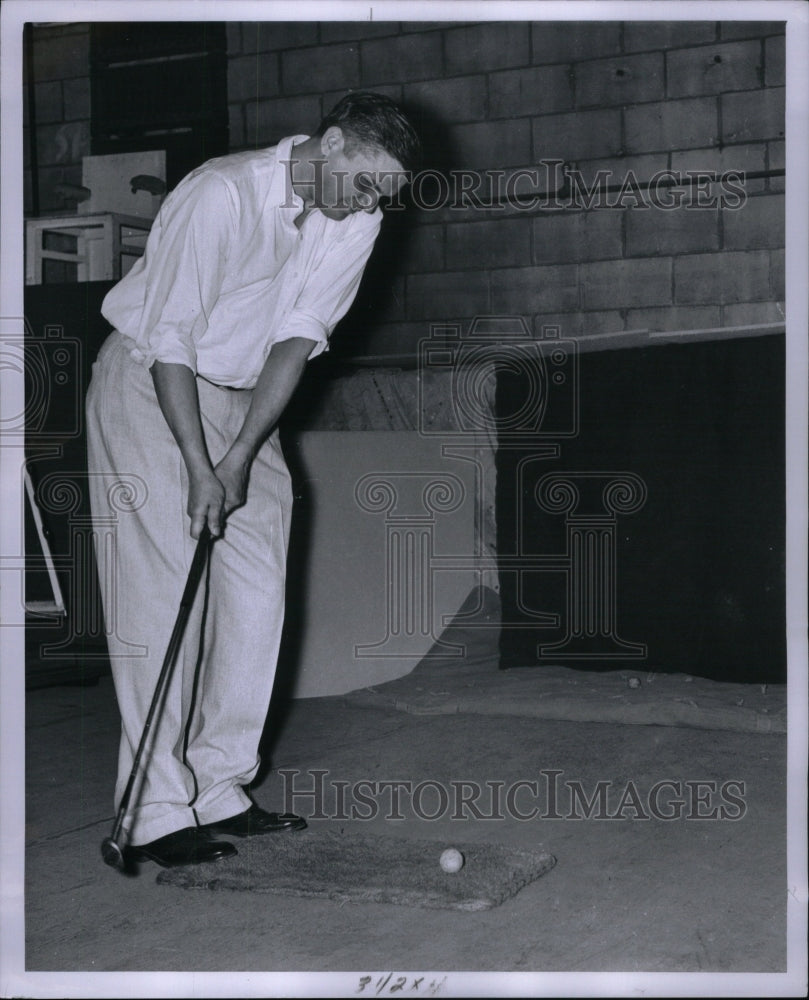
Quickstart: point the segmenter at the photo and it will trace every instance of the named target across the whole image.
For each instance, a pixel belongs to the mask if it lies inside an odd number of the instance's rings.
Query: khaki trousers
[[[166,695],[152,727],[130,813],[124,822],[131,844],[143,844],[184,827],[218,821],[245,810],[251,802],[241,787],[253,780],[259,765],[258,747],[270,701],[283,622],[285,570],[292,499],[289,476],[275,431],[252,464],[246,504],[229,515],[223,535],[212,546],[207,577],[200,586]],[[87,398],[87,430],[90,495],[111,667],[122,723],[115,805],[119,807],[172,630],[196,543],[190,536],[186,509],[188,480],[182,457],[158,404],[150,373],[131,359],[124,337],[116,331],[105,341],[94,367]],[[197,379],[202,421],[211,460],[214,464],[226,453],[241,426],[250,403],[250,390],[228,390]]]

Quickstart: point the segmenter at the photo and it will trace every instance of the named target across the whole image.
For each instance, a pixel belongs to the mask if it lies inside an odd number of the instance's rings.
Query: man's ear
[[[338,153],[343,151],[345,146],[345,137],[342,129],[338,126],[330,126],[323,134],[320,145],[322,153],[327,156],[333,153]]]

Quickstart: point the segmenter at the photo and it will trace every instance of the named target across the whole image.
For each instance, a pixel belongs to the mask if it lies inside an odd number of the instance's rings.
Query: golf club
[[[174,666],[197,590],[204,571],[211,540],[209,529],[204,525],[199,538],[180,603],[179,610],[166,652],[129,777],[116,817],[111,834],[101,844],[102,858],[106,864],[121,871],[125,869],[124,851],[120,841],[123,822],[129,806],[140,762],[156,710],[161,698],[163,689]]]

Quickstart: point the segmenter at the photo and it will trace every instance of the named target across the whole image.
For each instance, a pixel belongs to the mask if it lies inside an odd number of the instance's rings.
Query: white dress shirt
[[[289,162],[294,156],[293,146],[308,137],[292,135],[270,149],[239,153],[211,160],[188,175],[166,199],[151,229],[143,256],[105,298],[102,307],[103,316],[130,341],[133,358],[148,367],[155,361],[184,364],[211,382],[240,389],[254,386],[273,344],[298,336],[315,341],[310,358],[326,349],[332,330],[351,305],[380,227],[381,211],[355,213],[340,221],[328,219],[317,209],[310,213],[299,231],[294,222],[304,205],[292,188]]]

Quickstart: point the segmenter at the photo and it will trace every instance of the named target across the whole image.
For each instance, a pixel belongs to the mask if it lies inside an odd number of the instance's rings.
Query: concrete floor
[[[556,868],[495,910],[461,913],[382,904],[337,904],[325,900],[183,890],[154,884],[158,868],[144,864],[137,878],[125,878],[102,864],[98,847],[112,826],[111,800],[119,725],[111,682],[106,676],[95,687],[52,687],[27,693],[25,935],[30,995],[174,995],[396,995],[388,972],[407,976],[397,991],[411,995],[537,995],[575,991],[548,973],[575,972],[576,993],[620,996],[634,973],[783,973],[786,968],[786,739],[783,735],[724,732],[669,727],[545,721],[490,715],[416,716],[392,710],[348,705],[339,697],[293,701],[271,747],[272,767],[253,793],[268,809],[285,806],[279,769],[326,770],[325,782],[390,781],[480,782],[540,781],[538,798],[524,788],[514,803],[523,813],[536,803],[547,814],[546,772],[561,770],[560,782],[580,781],[589,796],[599,780],[612,782],[611,797],[633,784],[643,801],[658,781],[744,782],[744,815],[735,819],[637,819],[631,806],[617,819],[452,819],[448,812],[431,821],[417,817],[406,794],[399,809],[404,819],[385,818],[389,797],[379,795],[379,815],[369,820],[312,819],[396,837],[543,846],[557,858]],[[113,980],[86,975],[104,972],[153,972],[156,977]],[[175,979],[170,973],[232,973],[214,978]],[[710,993],[725,978],[714,976],[697,992]],[[681,981],[663,978],[649,991],[665,996],[661,983]],[[715,794],[699,813],[723,804]],[[311,812],[310,804],[299,799],[296,811]],[[569,792],[558,811],[569,812]]]

